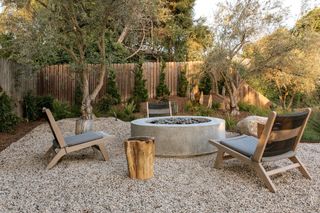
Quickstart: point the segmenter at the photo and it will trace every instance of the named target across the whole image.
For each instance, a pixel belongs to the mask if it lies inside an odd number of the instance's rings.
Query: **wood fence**
[[[255,90],[246,83],[242,83],[239,90],[239,96],[241,101],[254,105],[261,107],[269,107],[273,104],[272,103],[268,98],[264,96],[260,93]]]
[[[22,112],[23,97],[26,91],[30,91],[29,90],[35,94],[37,85],[37,78],[35,73],[31,69],[24,65],[22,65],[9,61],[5,59],[0,59],[0,86],[6,93],[8,95],[13,99],[14,104],[16,113],[18,116],[22,116]]]
[[[71,71],[70,65],[54,65],[44,68],[38,75],[38,95],[51,95],[61,101],[70,103],[74,103],[75,97],[75,87],[76,89],[75,73]],[[170,62],[166,63],[165,71],[166,75],[166,83],[169,89],[171,95],[177,95],[178,83],[178,76],[181,70],[186,70],[186,74],[189,82],[196,82],[199,78],[202,62],[196,62]],[[125,64],[112,64],[111,68],[115,70],[117,84],[121,98],[124,101],[132,96],[134,84],[134,72],[135,64],[131,63]],[[159,82],[160,63],[156,62],[148,62],[143,64],[143,71],[144,79],[146,79],[146,87],[148,90],[149,98],[156,98],[156,88]],[[98,79],[99,65],[88,65],[88,69],[90,72],[89,82],[90,88],[91,92],[98,83]],[[105,84],[98,95],[98,99],[104,95],[106,83]],[[106,82],[107,78],[106,76],[105,81]]]
[[[61,101],[73,104],[75,100],[75,91],[76,87],[75,74],[71,69],[69,65],[53,65],[45,68],[38,73],[38,83],[37,87],[38,95],[50,95]],[[165,71],[166,75],[166,84],[168,87],[171,95],[177,95],[178,85],[178,77],[181,71],[185,70],[188,81],[192,85],[196,85],[200,78],[202,62],[200,61],[196,61],[194,62],[170,62],[166,63]],[[111,68],[115,70],[116,77],[116,81],[122,101],[125,101],[132,96],[134,84],[134,72],[135,64],[131,63],[125,64],[112,64]],[[160,66],[160,62],[147,62],[143,64],[143,71],[144,79],[146,79],[146,87],[148,90],[149,98],[156,98],[156,88],[159,83]],[[239,91],[240,100],[256,106],[267,107],[271,104],[270,100],[256,91],[247,84],[243,83],[240,88]],[[99,65],[88,65],[88,69],[90,73],[89,79],[90,91],[93,91],[94,87],[98,84],[99,72]],[[98,95],[97,100],[105,94],[107,76],[104,80],[105,82],[103,87]]]

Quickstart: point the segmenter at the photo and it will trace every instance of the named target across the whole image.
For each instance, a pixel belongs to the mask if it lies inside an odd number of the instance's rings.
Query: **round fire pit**
[[[171,117],[158,117],[138,119],[131,122],[131,137],[140,136],[148,136],[155,137],[156,153],[157,156],[177,156],[183,157],[200,155],[212,153],[217,150],[207,142],[210,139],[225,139],[225,121],[222,119],[209,117],[195,116],[175,116]]]

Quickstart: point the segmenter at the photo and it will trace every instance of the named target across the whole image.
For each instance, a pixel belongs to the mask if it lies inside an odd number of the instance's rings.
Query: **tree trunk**
[[[292,107],[293,102],[294,98],[294,96],[293,94],[290,98],[289,103],[287,107],[289,109],[293,108]]]
[[[229,94],[230,100],[230,107],[231,115],[238,115],[240,114],[238,104],[238,99],[237,95],[231,94],[230,96]]]
[[[133,137],[135,138],[130,138],[126,141],[124,142],[126,155],[128,164],[129,176],[130,178],[143,180],[153,178],[154,163],[155,149],[154,138],[146,137]]]
[[[238,104],[238,88],[236,88],[236,86],[231,83],[230,84],[232,85],[225,84],[225,86],[229,95],[230,101],[230,112],[232,116],[237,115],[239,115],[240,114]],[[225,81],[226,83],[228,82],[226,81]]]
[[[75,134],[77,135],[80,134],[90,131],[94,130],[93,129],[93,121],[92,119],[88,120],[80,118],[81,119],[76,120]]]

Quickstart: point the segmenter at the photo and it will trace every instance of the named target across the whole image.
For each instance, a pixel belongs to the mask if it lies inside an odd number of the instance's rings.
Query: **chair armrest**
[[[262,134],[265,127],[265,124],[261,123],[257,123],[257,136],[259,139]]]

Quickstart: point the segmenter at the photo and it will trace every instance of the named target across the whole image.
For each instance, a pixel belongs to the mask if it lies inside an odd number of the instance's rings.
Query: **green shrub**
[[[35,96],[30,92],[32,91],[28,91],[26,95],[24,96],[23,101],[23,105],[24,117],[28,119],[29,121],[33,121],[38,119],[42,117],[43,116],[42,109],[44,107],[49,108],[47,109],[53,110],[53,104],[54,98],[50,96]]]
[[[108,78],[106,88],[106,94],[111,96],[113,100],[113,101],[117,102],[114,104],[119,104],[121,101],[121,97],[118,91],[118,89],[116,83],[116,78],[115,73],[113,69],[110,69],[109,73],[108,74]]]
[[[189,102],[188,100],[184,106],[184,110],[187,112],[192,112],[193,108],[193,104],[192,101],[189,100]]]
[[[143,61],[140,59],[138,63],[135,67],[134,74],[134,84],[133,95],[130,99],[129,101],[132,102],[133,100],[136,105],[136,111],[140,111],[139,110],[140,103],[146,101],[148,98],[148,91],[146,88],[145,83],[146,85],[146,81],[147,80],[143,79],[143,68],[142,70]]]
[[[101,98],[98,102],[97,105],[97,109],[99,113],[108,113],[110,111],[111,107],[117,104],[118,104],[118,99],[117,99],[113,97],[109,94],[107,94]]]
[[[31,91],[30,91],[24,96],[23,101],[23,116],[29,120],[31,121],[36,120],[37,120],[39,116],[38,112],[37,103],[37,99],[36,97],[32,95]]]
[[[307,124],[305,131],[303,135],[302,140],[313,142],[320,142],[320,112],[316,111],[315,110],[312,114],[310,119],[308,123]]]
[[[221,105],[221,103],[217,102],[214,101],[212,104],[212,108],[213,110],[217,110],[220,109]]]
[[[208,72],[204,72],[200,80],[199,85],[199,90],[205,95],[209,95],[212,88],[212,81],[209,73]]]
[[[124,113],[129,116],[132,116],[136,107],[134,102],[129,102],[131,103],[126,103],[125,107],[124,108]]]
[[[201,105],[198,103],[194,103],[190,101],[186,102],[186,103],[184,107],[185,111],[193,114],[199,116],[211,116],[214,112],[214,110],[206,107],[206,106]]]
[[[136,107],[134,103],[135,102],[130,102],[125,105],[124,108],[112,107],[112,108],[109,113],[112,116],[114,116],[119,119],[123,121],[131,121],[135,119],[136,118],[133,113]]]
[[[42,108],[44,107],[49,109],[53,109],[53,105],[54,99],[52,96],[37,96],[37,106],[39,109],[39,113],[42,113]]]
[[[186,66],[184,69],[180,71],[180,73],[178,77],[178,90],[177,92],[178,96],[182,97],[186,97],[188,86],[189,83],[188,82],[186,75]]]
[[[12,101],[9,96],[8,96],[4,93],[3,92],[0,96],[0,132],[8,132],[13,131],[13,130],[18,123],[20,119],[13,113],[12,112],[13,108],[12,105]]]
[[[74,115],[71,111],[71,109],[67,103],[59,102],[58,100],[54,100],[53,103],[53,109],[52,109],[55,120],[59,120],[61,119],[73,117]]]
[[[165,83],[165,74],[164,70],[166,66],[165,60],[164,62],[162,59],[160,69],[159,83],[157,87],[156,88],[156,97],[162,100],[166,100],[168,95],[170,95],[170,92],[166,84]]]
[[[230,114],[227,114],[224,119],[225,120],[225,124],[226,130],[231,131],[235,131],[237,122]]]
[[[243,102],[239,102],[238,105],[240,111],[243,111],[248,112],[254,115],[263,116],[267,116],[269,114],[270,110],[263,108],[259,107]]]

